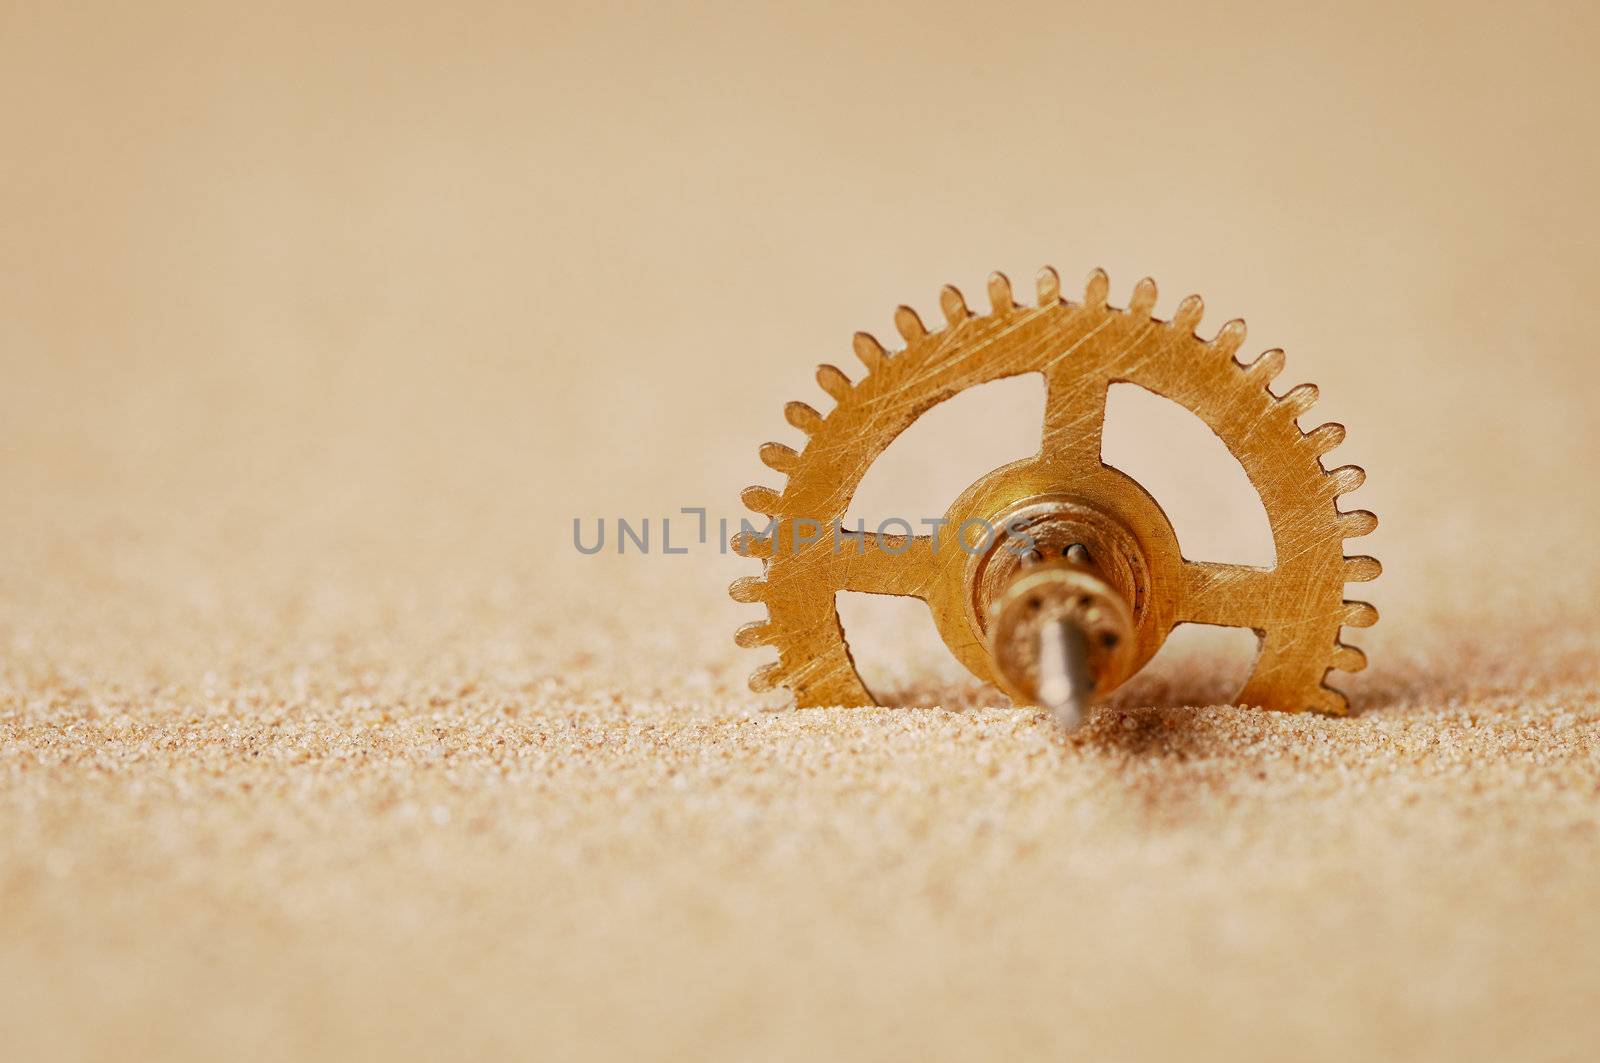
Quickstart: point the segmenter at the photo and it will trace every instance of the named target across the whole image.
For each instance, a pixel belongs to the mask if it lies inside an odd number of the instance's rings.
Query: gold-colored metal
[[[1055,648],[1060,636],[1048,634],[1055,625],[1067,624],[1069,641],[1082,641],[1081,654],[1089,683],[1081,698],[1085,701],[1104,696],[1123,682],[1131,672],[1134,620],[1125,598],[1092,566],[1062,557],[1042,560],[1021,568],[989,606],[989,650],[999,685],[1014,700],[1022,704],[1052,703],[1044,690],[1051,671],[1043,656]]]
[[[1261,650],[1238,702],[1272,709],[1343,714],[1347,700],[1323,682],[1329,670],[1358,671],[1366,665],[1362,651],[1340,642],[1341,626],[1369,626],[1378,618],[1371,604],[1344,600],[1344,583],[1375,579],[1381,568],[1372,557],[1344,557],[1343,540],[1372,532],[1378,522],[1370,511],[1340,511],[1337,498],[1361,485],[1365,473],[1353,465],[1326,471],[1321,459],[1345,437],[1342,425],[1325,424],[1303,433],[1297,423],[1318,394],[1310,384],[1277,396],[1267,386],[1283,367],[1282,351],[1270,350],[1246,365],[1234,358],[1246,335],[1243,321],[1230,321],[1209,341],[1194,334],[1203,310],[1199,296],[1184,298],[1171,322],[1152,317],[1157,288],[1149,278],[1138,282],[1126,310],[1108,305],[1109,282],[1103,270],[1089,274],[1082,303],[1063,300],[1055,271],[1039,273],[1037,306],[1018,306],[1003,274],[990,276],[990,313],[976,316],[952,286],[940,294],[946,327],[931,332],[908,306],[894,314],[905,349],[892,355],[867,333],[857,333],[853,346],[868,372],[856,383],[834,366],[820,366],[816,378],[837,405],[825,415],[799,401],[786,406],[787,420],[810,437],[802,452],[773,442],[760,448],[763,462],[787,478],[784,488],[750,487],[741,496],[749,509],[776,519],[773,535],[741,535],[737,548],[766,562],[764,578],[740,578],[729,590],[736,601],[766,603],[769,617],[739,629],[740,646],[775,646],[780,657],[751,676],[753,690],[788,686],[800,707],[875,704],[855,670],[834,605],[839,590],[915,596],[927,602],[948,648],[980,679],[999,683],[980,604],[1013,575],[995,551],[972,550],[971,527],[1039,517],[1039,527],[1070,528],[1129,610],[1132,633],[1124,644],[1129,675],[1151,658],[1174,626],[1185,621],[1250,628],[1260,635]],[[986,474],[957,498],[935,531],[913,536],[834,534],[867,468],[919,415],[970,386],[1029,372],[1043,373],[1048,388],[1040,453]],[[1137,482],[1100,460],[1107,386],[1122,381],[1135,383],[1188,407],[1218,435],[1241,464],[1265,506],[1278,559],[1271,569],[1184,559],[1166,514]]]

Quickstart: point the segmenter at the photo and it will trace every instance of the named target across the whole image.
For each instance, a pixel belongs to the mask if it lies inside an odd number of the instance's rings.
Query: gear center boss
[[[751,676],[753,690],[788,687],[799,707],[875,705],[854,665],[834,604],[839,590],[911,596],[927,602],[946,646],[977,678],[998,685],[1017,703],[1045,705],[1069,728],[1078,726],[1089,703],[1113,690],[1151,659],[1176,624],[1192,621],[1254,630],[1261,648],[1237,702],[1266,709],[1344,714],[1347,699],[1326,682],[1331,671],[1363,669],[1364,653],[1341,640],[1343,627],[1374,624],[1374,607],[1345,597],[1345,583],[1373,580],[1381,569],[1372,557],[1345,555],[1345,542],[1377,527],[1371,512],[1341,509],[1338,497],[1360,486],[1365,474],[1356,466],[1328,468],[1325,458],[1345,437],[1340,424],[1300,427],[1318,392],[1307,383],[1277,395],[1268,386],[1285,365],[1278,349],[1241,361],[1245,323],[1229,320],[1209,341],[1195,334],[1204,309],[1199,296],[1184,298],[1170,322],[1152,317],[1158,290],[1149,278],[1136,284],[1126,309],[1110,306],[1107,274],[1091,272],[1080,303],[1063,298],[1057,273],[1047,267],[1038,276],[1036,306],[1018,305],[1005,275],[990,276],[988,314],[975,314],[953,286],[941,291],[944,327],[930,331],[909,306],[894,313],[903,349],[891,352],[868,334],[856,333],[853,350],[866,371],[854,380],[832,365],[819,366],[816,380],[834,404],[826,414],[801,401],[787,404],[786,419],[808,437],[802,450],[770,442],[759,450],[764,464],[785,477],[783,487],[750,486],[741,495],[745,506],[769,519],[764,533],[740,535],[735,548],[763,562],[764,575],[739,579],[729,590],[736,601],[765,604],[768,616],[738,630],[739,645],[774,647],[778,656]],[[1185,559],[1166,514],[1141,484],[1101,461],[1101,437],[1109,385],[1131,382],[1183,405],[1209,426],[1237,458],[1265,507],[1278,560],[1271,569]],[[1039,453],[988,473],[967,488],[928,534],[899,536],[841,529],[851,499],[868,468],[899,434],[930,408],[971,386],[1023,373],[1041,373],[1048,387]]]

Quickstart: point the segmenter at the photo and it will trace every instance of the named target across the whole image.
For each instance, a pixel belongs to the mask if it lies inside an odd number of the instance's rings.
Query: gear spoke
[[[868,534],[844,534],[832,559],[835,569],[835,587],[839,590],[927,599],[938,576],[934,539],[930,536]]]
[[[1042,438],[1042,455],[1047,462],[1071,461],[1098,465],[1101,461],[1101,451],[1108,383],[1097,374],[1086,376],[1076,371],[1069,359],[1046,372],[1047,391]]]
[[[1185,561],[1182,568],[1182,596],[1177,611],[1177,621],[1257,629],[1271,618],[1275,570],[1223,563]]]

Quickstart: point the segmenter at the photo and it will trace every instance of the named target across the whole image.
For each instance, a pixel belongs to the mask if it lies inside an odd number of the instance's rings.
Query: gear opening
[[[930,530],[919,521],[939,519],[964,490],[988,472],[1037,453],[1045,400],[1044,377],[1037,373],[1027,373],[970,387],[934,406],[897,437],[875,461],[858,486],[845,517],[845,526],[853,528],[862,520],[869,532],[891,518],[907,521],[919,535]]]
[[[1253,630],[1183,622],[1174,628],[1156,654],[1111,697],[1109,705],[1126,708],[1138,707],[1157,708],[1232,704],[1247,680],[1261,649],[1261,637]]]
[[[835,597],[835,606],[861,680],[878,703],[886,706],[967,708],[982,704],[985,685],[978,683],[949,652],[939,634],[927,604],[914,598],[840,591]],[[1005,698],[991,691],[990,703],[1004,704]]]
[[[1239,461],[1202,420],[1181,404],[1133,383],[1115,383],[1108,388],[1101,460],[1140,482],[1167,513],[1185,558],[1271,568],[1276,565],[1276,552],[1266,509]]]

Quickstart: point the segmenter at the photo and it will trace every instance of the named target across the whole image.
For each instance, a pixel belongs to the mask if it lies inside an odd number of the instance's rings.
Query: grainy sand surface
[[[94,615],[52,613],[85,589],[40,585],[18,605],[12,556],[0,780],[4,1012],[15,1059],[132,1055],[149,1058],[554,1055],[756,1058],[1077,1055],[1096,1059],[1198,1055],[1585,1059],[1594,1042],[1596,913],[1600,900],[1600,712],[1594,696],[1595,638],[1519,628],[1515,643],[1461,656],[1451,641],[1395,623],[1361,715],[1347,721],[1182,707],[1106,709],[1069,742],[1033,713],[1003,708],[768,711],[738,691],[745,663],[696,631],[717,626],[704,606],[660,606],[674,621],[625,668],[588,650],[614,637],[614,617],[594,611],[558,628],[532,586],[351,590],[184,606],[154,619],[135,572],[99,573]]]
[[[1343,10],[1338,15],[1176,4],[1084,20],[1054,5],[1014,17],[928,10],[635,10],[388,6],[14,11],[0,36],[0,111],[7,143],[0,283],[0,1053],[8,1060],[128,1059],[1592,1059],[1600,1039],[1600,577],[1594,232],[1592,8]],[[764,438],[798,442],[779,412],[822,359],[849,363],[848,338],[953,280],[975,296],[994,266],[1019,281],[1045,261],[1074,281],[1103,264],[1119,303],[1145,271],[1162,280],[1161,317],[1192,289],[1211,306],[1202,333],[1246,315],[1250,349],[1287,348],[1285,386],[1314,379],[1371,480],[1353,499],[1385,522],[1354,549],[1382,557],[1385,576],[1357,593],[1381,607],[1349,719],[1270,715],[1225,707],[1236,660],[1205,639],[1175,647],[1071,739],[948,670],[925,619],[845,619],[871,682],[905,708],[796,712],[743,686],[762,656],[730,645],[750,610],[722,590],[754,563],[717,555],[583,558],[571,549],[571,519],[732,509]],[[1190,549],[1248,523],[1214,504],[1224,480],[1186,471],[1153,486]],[[1011,430],[1005,417],[956,448],[899,463],[887,505],[944,507],[953,465]],[[1136,423],[1128,461],[1160,470],[1185,451]]]
[[[728,651],[720,609],[633,595],[635,607],[665,618],[623,657],[610,609],[576,608],[557,624],[535,581],[460,578],[389,585],[369,569],[293,593],[221,588],[187,560],[151,572],[136,551],[121,565],[57,583],[44,559],[8,555],[0,836],[3,1008],[16,1059],[128,1054],[150,1058],[548,1055],[761,1058],[823,1055],[965,1058],[1072,1053],[1094,1059],[1199,1055],[1583,1059],[1593,1045],[1600,878],[1600,713],[1594,694],[1595,633],[1524,626],[1475,646],[1402,618],[1369,643],[1378,659],[1355,719],[1276,716],[1223,707],[1113,707],[1068,742],[1032,712],[1004,708],[772,711],[739,691],[748,656]],[[1169,662],[1174,684],[1206,672],[1198,660]]]

